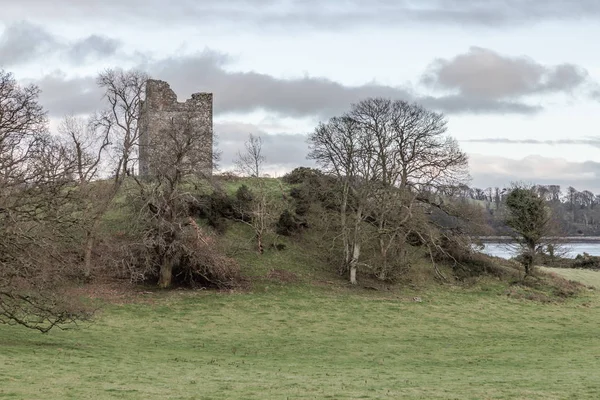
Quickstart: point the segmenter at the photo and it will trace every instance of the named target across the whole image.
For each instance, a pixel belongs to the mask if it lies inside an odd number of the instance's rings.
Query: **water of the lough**
[[[587,237],[582,239],[570,238],[560,245],[560,249],[559,251],[563,257],[570,258],[575,258],[579,254],[586,253],[593,256],[600,256],[600,237]],[[515,255],[515,248],[505,241],[485,241],[483,252],[490,255],[508,259]]]

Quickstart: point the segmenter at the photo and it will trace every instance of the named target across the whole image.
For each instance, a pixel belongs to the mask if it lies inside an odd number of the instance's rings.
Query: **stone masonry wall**
[[[177,97],[167,82],[156,80],[148,80],[146,86],[146,98],[141,107],[139,126],[140,132],[139,172],[141,176],[153,176],[156,171],[158,156],[169,150],[161,147],[168,145],[168,140],[164,140],[165,132],[173,127],[173,121],[186,121],[195,136],[193,158],[200,161],[193,163],[198,170],[192,171],[210,175],[212,171],[213,141],[213,93],[196,93],[184,102],[178,102]]]

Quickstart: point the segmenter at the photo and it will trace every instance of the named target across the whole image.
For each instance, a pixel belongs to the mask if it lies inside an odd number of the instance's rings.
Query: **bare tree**
[[[559,202],[560,200],[561,194],[561,190],[560,185],[549,185],[548,188],[550,193],[551,201],[555,202]]]
[[[243,174],[255,178],[250,182],[251,190],[251,197],[246,203],[238,205],[238,212],[241,216],[240,221],[250,226],[254,232],[258,251],[261,255],[264,251],[264,239],[267,234],[272,231],[272,227],[279,215],[279,211],[278,203],[271,197],[266,185],[265,179],[260,179],[262,174],[262,168],[266,158],[263,154],[261,137],[250,134],[248,139],[244,144],[244,151],[238,151],[238,155],[234,163],[238,171]]]
[[[349,114],[372,139],[372,143],[365,155],[373,165],[373,169],[376,173],[375,178],[379,185],[374,187],[371,212],[374,216],[379,238],[380,264],[377,268],[379,277],[384,280],[388,272],[388,253],[392,246],[405,243],[407,237],[417,226],[411,223],[416,217],[414,210],[423,186],[429,190],[452,189],[446,196],[458,194],[465,187],[467,159],[464,153],[460,151],[455,140],[445,135],[446,129],[446,122],[443,115],[428,110],[418,105],[405,102],[377,98],[364,100],[353,107]],[[404,262],[403,251],[395,255],[396,261]]]
[[[119,180],[122,176],[126,176],[132,173],[138,150],[140,132],[139,125],[140,109],[145,93],[145,87],[148,77],[145,73],[137,70],[126,71],[118,69],[108,69],[98,75],[97,83],[105,91],[104,96],[108,106],[96,115],[95,124],[100,127],[108,134],[114,147],[115,165],[115,180]]]
[[[321,123],[309,137],[310,149],[309,158],[315,160],[326,172],[334,175],[340,180],[341,186],[340,217],[340,233],[342,238],[343,256],[341,271],[349,272],[351,284],[357,284],[356,276],[359,264],[362,245],[361,227],[366,215],[365,210],[366,202],[369,196],[369,184],[374,178],[375,171],[367,156],[370,147],[369,136],[362,137],[362,132],[356,120],[347,116],[335,117],[325,123]]]
[[[351,282],[356,284],[356,270],[359,265],[372,268],[359,260],[361,249],[361,231],[364,219],[369,217],[377,229],[381,259],[380,278],[386,278],[388,253],[394,243],[402,242],[413,228],[409,222],[414,219],[415,202],[431,202],[431,198],[420,195],[435,188],[448,187],[459,187],[467,178],[467,158],[460,150],[455,140],[445,135],[447,125],[443,115],[429,111],[418,105],[405,102],[377,98],[365,100],[352,106],[350,111],[339,117],[333,118],[326,124],[320,124],[309,138],[311,149],[309,156],[328,172],[337,176],[343,186],[340,212],[345,264],[349,268]],[[353,230],[347,226],[347,210],[352,202]]]
[[[72,117],[66,117],[59,128],[60,133],[65,137],[73,154],[77,178],[80,185],[80,194],[88,196],[85,231],[86,240],[84,254],[83,274],[87,278],[91,277],[93,253],[102,219],[112,204],[126,177],[131,174],[139,142],[139,128],[138,123],[141,103],[143,99],[147,77],[145,73],[135,70],[126,71],[110,69],[98,74],[97,83],[104,91],[105,108],[95,114],[87,121]],[[99,175],[99,170],[107,158],[112,158],[108,166],[114,173],[114,177],[110,183],[91,183]]]
[[[47,133],[46,113],[38,102],[39,89],[32,85],[24,87],[19,86],[11,74],[0,70],[0,323],[17,324],[45,332],[56,326],[62,326],[90,316],[76,301],[61,293],[61,285],[66,282],[76,265],[77,260],[72,258],[70,248],[78,243],[73,227],[78,225],[80,210],[71,184],[77,169],[69,150]]]
[[[99,177],[99,168],[101,165],[103,153],[110,144],[109,138],[107,132],[98,132],[94,130],[92,125],[93,121],[88,121],[80,117],[76,117],[71,115],[67,115],[63,119],[57,130],[62,136],[66,146],[72,150],[76,171],[76,179],[81,184],[86,184]]]
[[[151,138],[147,147],[153,163],[151,179],[143,182],[136,179],[139,190],[136,203],[138,207],[137,213],[140,217],[138,223],[142,230],[143,243],[142,247],[150,264],[150,269],[158,271],[158,285],[164,289],[172,285],[173,271],[182,254],[182,241],[190,231],[188,207],[195,199],[186,187],[185,183],[191,183],[193,187],[206,165],[212,165],[212,160],[207,157],[216,157],[215,153],[197,151],[199,145],[203,147],[212,143],[203,130],[196,129],[203,124],[193,112],[176,117],[172,117],[159,137]]]
[[[264,181],[258,181],[253,184],[246,194],[247,198],[237,204],[236,211],[239,216],[238,221],[247,225],[253,230],[256,243],[256,247],[259,254],[264,254],[264,244],[266,236],[274,231],[273,227],[282,212],[280,197],[275,197],[268,191]]]
[[[82,225],[85,235],[83,274],[86,279],[91,277],[93,252],[95,240],[101,219],[117,191],[121,181],[113,181],[112,185],[106,185],[101,182],[93,182],[99,175],[99,170],[106,154],[107,149],[110,144],[109,139],[109,131],[98,129],[93,120],[86,121],[82,118],[71,116],[65,116],[58,129],[65,147],[69,151],[75,171],[75,179],[78,184],[78,196],[84,209]]]
[[[262,146],[263,142],[261,137],[250,134],[248,139],[244,144],[244,151],[238,151],[237,159],[233,161],[237,170],[243,174],[253,177],[260,177],[262,172],[262,168],[265,161],[265,156],[263,155]]]

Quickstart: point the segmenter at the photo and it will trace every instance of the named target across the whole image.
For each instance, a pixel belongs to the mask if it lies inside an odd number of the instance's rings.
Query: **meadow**
[[[113,298],[96,317],[94,322],[69,331],[54,330],[45,335],[16,327],[0,326],[0,398],[31,399],[453,399],[600,399],[599,365],[600,361],[600,294],[587,288],[579,296],[556,302],[540,302],[510,296],[505,283],[487,279],[468,287],[434,286],[421,290],[374,291],[332,283],[306,284],[265,280],[251,290],[232,293],[198,291],[137,291]]]

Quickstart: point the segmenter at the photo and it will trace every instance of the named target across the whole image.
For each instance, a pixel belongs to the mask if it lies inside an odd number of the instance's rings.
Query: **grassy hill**
[[[429,259],[416,252],[412,269],[396,283],[382,283],[362,275],[357,286],[351,286],[326,263],[328,243],[322,243],[320,233],[309,230],[295,237],[270,236],[269,242],[286,245],[283,250],[268,246],[262,256],[254,250],[252,230],[242,223],[229,221],[226,233],[221,238],[229,256],[237,260],[249,284],[233,291],[188,290],[161,291],[149,286],[134,286],[124,282],[103,281],[73,289],[102,307],[93,322],[68,331],[54,330],[45,335],[15,327],[0,326],[0,398],[31,399],[310,399],[451,399],[529,399],[600,398],[600,384],[597,379],[600,342],[597,327],[600,323],[600,293],[558,278],[544,277],[526,283],[484,275],[463,281],[452,279],[451,266],[440,266],[449,280],[443,283],[436,279]],[[110,232],[127,226],[117,206],[105,220]],[[269,180],[272,197],[281,196],[281,185],[275,180]],[[243,181],[228,181],[222,186],[232,194]],[[207,232],[212,228],[200,220]]]

